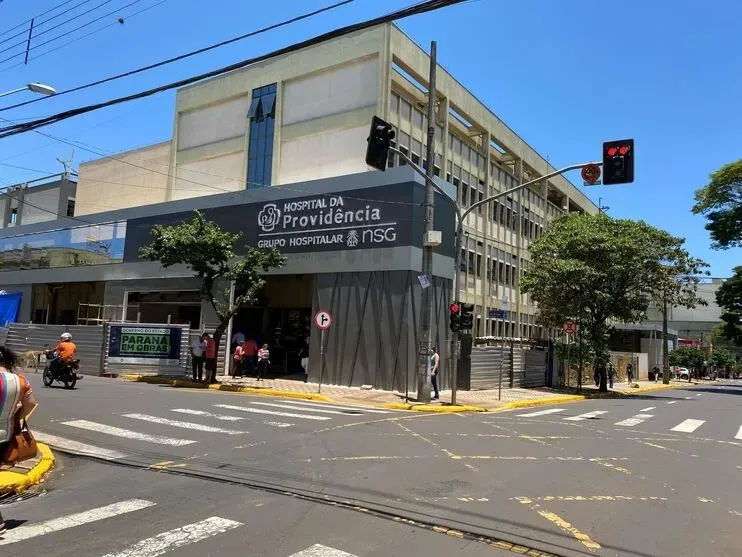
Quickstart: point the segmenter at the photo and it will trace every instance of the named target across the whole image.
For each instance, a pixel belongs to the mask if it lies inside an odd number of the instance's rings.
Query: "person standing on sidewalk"
[[[25,420],[37,406],[37,402],[35,398],[30,384],[26,378],[14,371],[17,364],[17,356],[13,351],[4,346],[0,346],[0,460],[5,453],[9,441],[14,434],[14,426],[16,417]],[[6,529],[2,515],[0,512],[0,537],[5,533]]]
[[[304,380],[305,384],[308,380],[308,371],[309,349],[310,337],[308,336],[304,339],[303,339],[301,348],[299,352],[299,356],[301,360],[301,365],[304,371],[305,376]]]
[[[434,396],[431,400],[439,400],[438,377],[439,371],[440,357],[435,346],[431,347],[430,366],[430,371],[431,381],[434,391]]]
[[[193,381],[201,382],[203,378],[204,358],[204,351],[206,347],[206,343],[204,342],[203,337],[193,338],[190,346],[191,352],[192,371]]]
[[[252,375],[255,369],[256,365],[258,348],[258,344],[256,340],[252,338],[248,338],[243,345],[243,367],[242,371],[244,376],[248,377]]]
[[[205,343],[205,348],[204,352],[205,356],[205,366],[207,378],[206,381],[209,383],[216,383],[216,365],[217,361],[216,348],[216,343],[209,333],[204,333],[202,338]]]
[[[628,363],[626,368],[627,372],[628,383],[631,384],[633,381],[633,368],[632,364]]]
[[[614,385],[614,380],[616,373],[616,371],[613,365],[614,364],[609,363],[608,366],[608,372],[609,388],[613,389]]]
[[[234,350],[233,357],[233,377],[242,377],[244,368],[244,364],[245,356],[244,347],[245,343],[243,339],[238,344]]]
[[[267,368],[270,362],[270,355],[269,346],[266,342],[258,352],[257,375],[256,380],[261,382],[263,374],[267,371]]]

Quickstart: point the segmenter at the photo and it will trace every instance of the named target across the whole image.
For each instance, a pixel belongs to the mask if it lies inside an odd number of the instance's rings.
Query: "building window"
[[[66,212],[66,216],[69,217],[74,217],[75,205],[75,198],[68,198],[67,203]]]
[[[10,218],[10,224],[13,225],[17,224],[18,214],[18,209],[14,207],[11,211]]]
[[[253,90],[251,103],[248,112],[248,117],[250,121],[250,129],[248,153],[248,164],[247,189],[253,189],[270,186],[272,182],[272,172],[275,112],[277,85],[271,84]]]

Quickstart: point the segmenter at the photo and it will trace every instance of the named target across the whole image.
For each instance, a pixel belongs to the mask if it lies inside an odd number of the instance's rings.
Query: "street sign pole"
[[[320,309],[314,314],[314,324],[321,331],[320,338],[320,358],[321,362],[320,373],[318,388],[318,393],[321,393],[321,388],[326,366],[326,333],[332,324],[333,320],[332,315],[327,311]]]
[[[326,329],[322,329],[320,339],[320,350],[321,366],[319,382],[318,387],[318,394],[321,393],[321,387],[326,364],[326,360],[325,339]]]

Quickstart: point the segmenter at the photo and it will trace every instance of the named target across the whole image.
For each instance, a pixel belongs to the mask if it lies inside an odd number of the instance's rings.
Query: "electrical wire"
[[[82,0],[78,5],[70,7],[70,8],[45,20],[37,22],[35,17],[33,20],[28,20],[20,25],[24,25],[27,23],[34,22],[33,28],[36,29],[57,18],[62,16],[71,11],[93,0]],[[31,31],[24,28],[17,33],[0,41],[1,45],[11,40],[16,37],[25,36]],[[23,44],[27,41],[25,40],[12,46],[18,46],[18,44]],[[60,24],[51,29],[53,29],[65,24]],[[74,0],[69,0],[65,4],[70,2]],[[85,12],[85,13],[79,15],[81,16],[89,12]]]
[[[164,60],[136,69],[56,93],[55,97],[57,97],[127,77],[195,56],[251,37],[295,23],[351,3],[356,0],[343,0],[336,3],[254,31],[193,51]],[[34,99],[19,103],[0,109],[0,112],[48,99],[44,97],[39,97]],[[42,53],[35,59],[46,53]],[[167,0],[161,0],[161,3]]]
[[[12,31],[29,23],[34,19],[36,19],[54,11],[59,8],[76,0],[64,0],[64,1],[51,8],[47,9],[47,10],[12,27],[0,32],[0,36],[3,36]]]
[[[250,65],[313,46],[355,32],[367,29],[371,27],[461,3],[468,0],[428,0],[409,7],[378,17],[337,29],[268,53],[204,73],[133,94],[103,102],[66,111],[41,119],[0,129],[0,138],[20,134],[83,114],[150,96],[230,72]]]
[[[140,2],[142,0],[134,0],[126,5],[111,11],[81,25],[71,30],[28,48],[29,52],[41,47],[45,45],[58,40],[103,19],[111,16],[127,8]],[[21,56],[25,56],[25,51],[10,56],[0,60],[0,64],[18,57]],[[37,36],[44,34],[77,18],[71,18],[71,19],[51,29],[38,34]],[[112,1],[113,0],[105,0],[102,4],[88,11],[87,13],[104,5]],[[5,50],[0,50],[0,53],[7,51],[7,47]]]
[[[57,51],[109,28],[114,26],[119,27],[121,23],[114,21],[90,32],[75,38],[60,45],[29,57],[29,62],[33,61],[37,59]],[[125,16],[127,21],[134,17],[150,10],[164,3],[169,0],[160,0],[154,4],[132,13]],[[18,63],[0,69],[0,73],[4,73],[12,69],[25,65],[25,60]],[[32,102],[45,99],[47,97],[38,97],[28,102]],[[0,111],[15,107],[15,106],[0,109]],[[54,96],[58,96],[65,92],[59,92]],[[26,103],[20,103],[21,106]]]

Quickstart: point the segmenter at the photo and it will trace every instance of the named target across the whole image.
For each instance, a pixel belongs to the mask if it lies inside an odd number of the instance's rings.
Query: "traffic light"
[[[621,140],[611,141],[603,143],[603,184],[606,185],[630,183],[634,181],[634,139]]]
[[[395,138],[395,133],[391,125],[375,115],[372,120],[370,132],[367,142],[368,142],[365,161],[367,165],[382,171],[386,171],[388,154],[391,141]]]
[[[458,303],[454,302],[449,306],[450,312],[450,329],[453,333],[459,331],[460,327],[460,320],[459,316],[460,312],[460,307]]]
[[[473,327],[473,318],[474,304],[461,304],[460,325],[461,330],[471,330]]]

